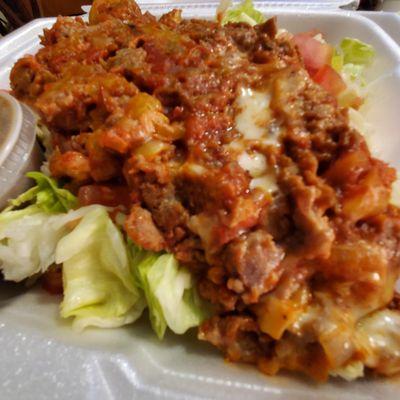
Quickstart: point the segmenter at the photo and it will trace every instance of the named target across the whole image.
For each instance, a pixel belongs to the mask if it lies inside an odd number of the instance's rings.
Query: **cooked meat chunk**
[[[283,271],[280,268],[281,262],[284,256],[284,251],[275,244],[271,236],[263,230],[257,230],[238,238],[227,246],[225,264],[230,276],[237,277],[244,285],[246,292],[242,296],[246,303],[254,303],[258,301],[259,296],[271,290],[276,286]]]
[[[50,170],[52,175],[57,178],[68,177],[73,179],[79,182],[84,182],[90,179],[90,164],[88,158],[79,152],[73,151],[69,151],[62,153],[55,151],[52,155],[50,159]]]
[[[97,0],[92,7],[90,12],[89,19],[90,24],[95,25],[110,19],[117,19],[123,21],[129,21],[133,19],[140,18],[142,14],[140,9],[136,2],[132,0]]]
[[[93,129],[99,126],[99,119],[103,120],[111,114],[117,112],[120,108],[124,107],[129,99],[137,93],[137,88],[120,76],[104,72],[101,67],[93,67],[79,66],[75,65],[66,71],[64,77],[56,82],[49,84],[46,91],[36,99],[35,106],[42,116],[45,123],[57,129],[68,132],[71,131],[84,131],[88,129]]]
[[[157,252],[162,250],[165,246],[164,240],[160,232],[155,225],[152,218],[151,213],[147,210],[135,204],[131,209],[130,213],[125,223],[125,228],[128,235],[135,243],[147,250],[155,251]]]

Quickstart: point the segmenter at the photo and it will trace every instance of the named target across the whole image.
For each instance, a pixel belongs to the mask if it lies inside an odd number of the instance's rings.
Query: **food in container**
[[[157,303],[155,299],[154,304],[151,303],[151,298],[152,290],[154,294],[157,290],[156,286],[151,286],[152,284],[151,279],[149,279],[147,275],[149,271],[147,270],[148,264],[145,269],[144,267],[140,268],[139,269],[139,280],[143,280],[142,284],[144,289],[148,291],[145,295],[147,301],[150,307],[154,307],[152,311],[153,313],[153,326],[158,327],[156,324],[157,324],[157,316],[158,318],[156,307]],[[88,227],[93,226],[93,230],[95,226],[96,228],[97,229],[93,232],[99,232],[96,230],[101,228],[99,227],[97,228],[93,221],[95,220],[93,215],[97,216],[96,217],[99,221],[104,219],[104,212],[101,216],[101,214],[94,214],[90,217],[92,218],[87,217],[83,217],[82,222],[83,225],[77,227],[76,228],[77,230],[70,233],[69,240],[72,240],[71,237],[75,236],[75,242],[77,243],[81,242],[80,241],[76,239],[82,239],[84,238],[83,233],[85,230],[81,227],[84,226],[86,230]],[[376,337],[380,337],[383,333],[379,331],[380,328],[379,321],[377,321],[373,318],[365,321],[365,324],[362,324],[361,331],[367,329],[367,330],[372,329],[376,329],[374,328],[378,327],[378,331],[376,333]],[[338,373],[342,375],[343,376],[347,376],[344,374],[348,373],[348,377],[352,376],[354,377],[358,375],[362,369],[362,365],[361,364],[361,369],[359,364],[355,365],[351,365],[349,370],[345,371],[337,371],[333,373]],[[68,257],[72,255],[70,251],[65,251],[60,250],[59,256],[55,258],[60,262],[66,262],[70,264],[68,264],[63,265],[71,266],[72,260]],[[138,155],[144,155],[145,157],[149,155],[151,156],[152,154],[151,152],[155,150],[155,151],[159,151],[160,147],[162,150],[162,145],[161,147],[159,142],[156,147],[152,142],[152,146],[142,149],[140,154]],[[83,254],[84,249],[83,249],[79,247],[68,247],[67,244],[68,244],[68,240],[64,240],[62,241],[61,250],[63,247],[73,251],[76,254]],[[164,261],[163,263],[156,264],[154,264],[158,266],[152,271],[160,271],[160,267],[164,266],[164,268],[168,266],[168,270],[173,272],[176,267],[176,265]],[[168,315],[168,326],[174,326],[174,330],[178,330],[176,323],[176,321],[171,322],[171,315],[170,315],[165,312],[165,309],[163,309],[164,315],[164,319]],[[132,211],[131,209],[131,215],[133,211],[135,216],[139,216],[142,218],[147,218],[147,216],[145,217],[145,213],[142,212],[139,208],[135,207]],[[257,92],[255,96],[254,92],[248,91],[241,92],[243,98],[250,97],[250,99],[257,97]],[[257,165],[256,166],[257,171],[253,172],[258,175],[258,170],[260,170],[264,173],[264,166],[258,161],[260,160],[255,160]],[[140,237],[134,236],[140,234],[140,230],[138,226],[137,229],[131,231],[131,239],[133,234],[135,240],[140,240]],[[241,117],[241,121],[245,121],[246,119],[246,115],[243,115],[242,104],[239,104],[238,107],[239,112],[238,113]],[[252,157],[244,157],[239,161],[244,165],[245,165],[244,169],[248,169],[245,163],[251,161],[252,161]],[[79,315],[73,310],[68,310],[72,313],[69,315],[75,315],[77,321],[79,318],[82,322],[82,317],[84,320],[85,316],[86,315]],[[318,74],[320,75],[315,74],[315,80],[320,81],[321,82],[316,82],[321,84],[327,82],[326,79],[321,79],[321,74]],[[274,372],[273,370],[269,369],[272,365],[264,364],[260,366],[264,369],[265,372]],[[129,314],[129,318],[122,320],[117,321],[117,323],[131,322],[130,319],[134,318],[134,314]],[[327,337],[329,338],[326,338],[325,345],[335,344],[331,337]],[[187,281],[186,285],[189,281],[187,279],[187,274],[186,277],[182,276],[181,276],[180,281],[183,285]],[[57,191],[61,189],[56,189],[53,188],[59,196],[63,197],[67,197],[66,193],[63,192],[61,193]],[[202,173],[202,169],[200,168],[194,168],[194,170],[188,172],[192,173]],[[141,257],[140,252],[135,252],[133,255],[135,260],[135,257],[140,257],[136,260],[140,261]],[[256,101],[256,103],[265,102],[269,100],[267,99],[266,101],[265,96],[261,95],[259,98],[263,101]],[[72,121],[66,120],[61,120],[60,122],[56,122],[56,124],[59,123],[64,124],[68,124]],[[240,288],[237,286],[232,286],[234,285],[232,284],[236,282],[231,282],[231,288],[236,290],[240,292]],[[280,336],[279,332],[275,331],[275,334],[272,330],[269,334],[271,337],[271,334],[276,336]],[[391,319],[392,315],[391,311],[388,315],[380,315],[383,317]],[[228,353],[228,357],[234,358],[236,353]],[[332,350],[331,356],[335,355],[335,349],[331,348],[329,349]],[[317,40],[316,38],[317,34],[311,36],[312,39]],[[274,307],[280,304],[276,304],[272,308],[276,310],[280,308],[278,307]],[[98,325],[99,321],[104,325],[104,320],[102,321],[100,320],[96,320]],[[73,198],[68,198],[71,202],[72,205],[74,202]],[[395,52],[393,52],[392,55],[392,59],[395,59]],[[394,317],[393,322],[393,326],[396,326],[396,322]],[[74,216],[74,218],[78,219],[82,217],[80,216]],[[156,234],[152,237],[155,238],[159,238]],[[146,247],[150,246],[149,242],[145,246]],[[295,174],[296,174],[296,170],[291,171]],[[122,265],[126,265],[124,260],[122,264]],[[286,349],[283,346],[283,349],[281,348],[282,351]],[[250,323],[249,327],[253,330]],[[296,356],[296,352],[294,352],[293,355]],[[245,132],[247,133],[254,134],[251,132]],[[335,360],[340,363],[341,361],[339,360]],[[390,54],[390,50],[388,50],[388,54]],[[118,219],[114,220],[118,223]],[[84,278],[83,274],[80,278]],[[265,327],[264,327],[263,329],[270,329]],[[375,362],[371,359],[371,363]],[[319,36],[318,40],[322,39]],[[39,179],[36,175],[36,177],[39,182]],[[146,285],[149,285],[149,287],[146,288]],[[267,185],[269,185],[270,187],[270,185],[267,181]],[[131,218],[134,220],[135,222],[135,218]],[[152,246],[155,243],[151,243]],[[87,321],[87,315],[86,317],[86,323]],[[92,324],[95,320],[92,320]],[[304,365],[303,365],[299,367],[304,367]],[[373,337],[372,333],[370,336]],[[253,132],[258,130],[253,130]],[[62,171],[62,169],[60,173],[64,172]],[[161,304],[159,302],[159,304],[157,307]],[[237,343],[239,342],[235,343],[233,344],[239,344]],[[350,354],[352,350],[350,349]],[[66,203],[67,205],[68,207],[68,203]],[[167,287],[169,286],[165,286],[163,287]],[[340,348],[341,344],[339,344]],[[115,236],[118,237],[118,235]],[[240,353],[239,356],[241,356]],[[390,55],[389,58],[390,60]],[[68,171],[63,171],[66,172]],[[345,326],[344,324],[343,327]],[[394,331],[395,333],[395,328]],[[228,351],[230,350],[229,348]],[[250,355],[251,357],[251,352]],[[279,303],[279,299],[278,302]]]

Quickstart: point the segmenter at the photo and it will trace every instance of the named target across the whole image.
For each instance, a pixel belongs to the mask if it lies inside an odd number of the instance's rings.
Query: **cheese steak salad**
[[[40,50],[17,61],[11,72],[12,94],[39,114],[38,136],[47,152],[42,171],[28,173],[37,185],[11,202],[0,214],[0,268],[6,281],[38,280],[51,293],[62,294],[61,317],[70,318],[76,330],[91,326],[107,328],[133,323],[147,309],[152,328],[161,339],[167,328],[179,335],[196,326],[199,339],[215,345],[229,361],[255,364],[264,374],[277,374],[280,370],[299,371],[321,382],[334,375],[350,380],[369,374],[392,375],[400,372],[400,296],[396,291],[400,262],[400,211],[392,202],[392,185],[397,177],[394,169],[372,156],[362,129],[364,124],[358,110],[367,95],[364,71],[373,62],[374,49],[364,42],[346,37],[335,47],[326,42],[322,32],[314,31],[293,34],[277,27],[276,18],[267,19],[247,0],[239,5],[221,4],[216,20],[184,19],[176,8],[158,19],[142,11],[133,0],[94,0],[88,23],[79,18],[59,17],[53,27],[44,31]]]

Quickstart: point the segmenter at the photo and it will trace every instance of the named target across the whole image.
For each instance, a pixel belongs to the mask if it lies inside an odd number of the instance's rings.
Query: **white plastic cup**
[[[43,155],[39,145],[36,139],[36,125],[37,119],[29,107],[20,103],[5,91],[0,91],[0,113],[2,112],[6,119],[7,123],[0,125],[0,210],[6,206],[9,200],[16,197],[28,189],[32,185],[32,181],[25,176],[27,172],[39,169],[43,160]]]

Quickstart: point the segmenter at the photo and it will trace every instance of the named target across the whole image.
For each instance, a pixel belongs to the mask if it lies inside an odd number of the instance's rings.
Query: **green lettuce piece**
[[[59,188],[56,181],[40,172],[29,172],[26,176],[36,181],[36,186],[35,186],[19,196],[15,199],[9,201],[9,206],[5,209],[8,211],[26,204],[27,203],[34,203],[41,211],[52,213],[65,212],[77,206],[77,199],[72,193],[65,189]]]
[[[342,77],[347,87],[339,96],[338,100],[341,107],[352,107],[356,104],[359,104],[359,99],[363,97],[362,89],[365,85],[364,73],[367,66],[372,63],[375,53],[373,47],[357,39],[348,38],[344,38],[338,47],[336,48],[331,60],[331,65]]]
[[[338,47],[336,48],[331,60],[331,65],[335,70],[343,75],[347,81],[358,82],[361,86],[364,84],[363,79],[363,74],[366,66],[370,65],[375,56],[375,52],[372,46],[365,43],[357,39],[348,38],[344,38]]]
[[[6,280],[20,281],[37,274],[45,272],[50,265],[54,263],[55,257],[55,249],[58,242],[69,230],[69,223],[82,217],[86,210],[65,212],[76,204],[76,198],[67,190],[58,188],[55,181],[40,173],[28,173],[30,177],[36,180],[37,185],[10,202],[9,206],[0,213],[0,270]]]
[[[190,328],[197,326],[208,316],[208,308],[199,298],[194,284],[194,280],[190,273],[185,268],[181,267],[175,257],[171,254],[158,254],[141,250],[136,246],[131,243],[130,246],[133,263],[139,284],[144,292],[149,310],[150,319],[152,327],[159,338],[162,339],[168,326],[175,334],[183,334]]]
[[[65,318],[74,317],[73,325],[76,329],[81,330],[88,326],[96,326],[105,328],[116,327],[131,323],[140,317],[145,306],[144,298],[136,282],[122,234],[109,218],[106,207],[95,206],[81,220],[74,230],[60,240],[56,249],[56,263],[63,264],[63,275],[64,297],[61,306],[61,316]]]
[[[55,180],[39,172],[30,172],[26,175],[35,180],[39,190],[37,194],[37,203],[44,211],[51,212],[65,212],[77,206],[77,199],[72,193],[65,189],[59,188]]]
[[[345,64],[342,68],[342,73],[352,81],[355,81],[361,79],[362,81],[362,78],[365,67],[364,65],[360,65],[349,63],[351,64]]]
[[[252,26],[263,22],[266,20],[264,16],[260,11],[256,10],[253,4],[252,0],[244,0],[242,3],[231,9],[226,11],[222,19],[222,23],[223,25],[230,22],[243,22],[247,23]]]
[[[159,301],[152,290],[149,280],[149,273],[159,257],[156,253],[148,252],[143,252],[146,253],[138,264],[134,263],[134,268],[137,270],[136,275],[138,278],[139,285],[145,294],[147,305],[149,309],[149,316],[152,328],[159,338],[162,339],[166,331],[167,325],[160,302]]]
[[[344,38],[340,44],[340,48],[344,58],[344,64],[350,64],[362,65],[366,66],[370,64],[374,58],[375,54],[374,48],[370,45],[363,42],[357,39],[351,38]]]
[[[39,191],[39,190],[38,186],[35,186],[23,193],[15,199],[13,199],[9,200],[9,206],[3,211],[9,211],[20,207],[24,205],[28,205],[28,203],[36,203],[36,197]]]
[[[5,279],[18,282],[37,274],[44,273],[55,261],[55,250],[59,240],[70,231],[69,227],[71,223],[81,218],[90,209],[87,207],[65,213],[56,214],[44,212],[36,205],[34,204],[26,208],[19,210],[3,211],[0,215],[0,268]]]
[[[343,54],[336,49],[335,50],[331,60],[331,65],[337,72],[341,72],[342,69],[344,64],[344,59]]]

